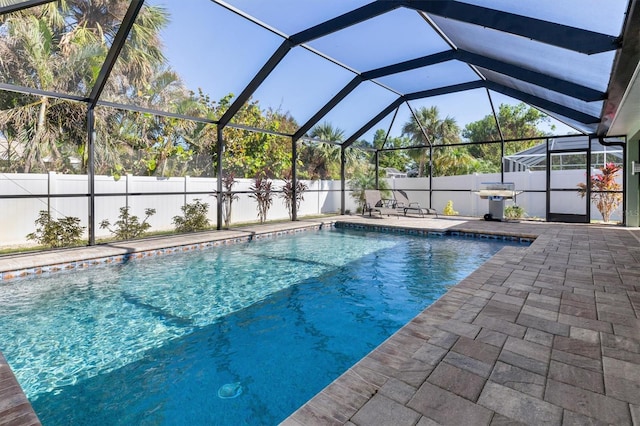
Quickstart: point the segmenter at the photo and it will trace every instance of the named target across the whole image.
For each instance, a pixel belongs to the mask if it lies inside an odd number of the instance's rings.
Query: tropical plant
[[[504,218],[509,219],[513,220],[522,218],[525,214],[525,212],[523,208],[519,206],[514,204],[514,205],[507,206],[504,210]]]
[[[239,196],[232,191],[233,186],[237,181],[235,180],[235,176],[233,172],[229,172],[222,177],[222,182],[223,190],[219,198],[219,202],[222,203],[223,211],[222,209],[222,214],[225,228],[229,228],[231,220],[232,212],[232,205],[234,200],[238,200]],[[214,196],[218,197],[217,192]]]
[[[591,194],[591,199],[596,205],[603,218],[604,222],[609,222],[611,215],[619,206],[622,202],[623,198],[621,191],[622,187],[616,180],[618,172],[621,170],[621,166],[612,163],[608,163],[597,169],[601,172],[590,176],[589,183]],[[587,195],[587,184],[580,182],[578,192],[582,199]]]
[[[254,182],[250,188],[252,192],[249,196],[257,201],[258,216],[261,223],[265,222],[269,208],[271,207],[273,199],[272,186],[272,181],[260,175],[254,178]]]
[[[412,161],[410,157],[407,154],[408,150],[401,150],[397,150],[383,151],[379,157],[379,168],[394,168],[401,171],[407,171]],[[393,148],[402,148],[410,145],[410,141],[408,137],[387,137],[387,132],[382,129],[378,129],[374,135],[373,145],[376,149]]]
[[[293,213],[292,208],[295,201],[296,211],[300,208],[301,203],[304,199],[303,194],[309,187],[303,182],[299,180],[296,182],[295,187],[291,177],[287,175],[284,179],[284,184],[282,188],[281,198],[283,198],[289,214],[289,218],[293,220]],[[295,189],[295,195],[294,192],[294,187]]]
[[[77,0],[62,0],[8,15],[0,23],[0,31],[7,36],[0,38],[0,75],[3,81],[44,91],[76,94],[85,93],[94,85],[103,62],[116,35],[129,3],[123,0],[97,0],[88,7],[85,2]],[[69,166],[71,157],[80,157],[82,169],[86,168],[88,157],[86,147],[86,107],[81,103],[40,96],[3,92],[0,96],[0,131],[10,139],[20,142],[22,154],[17,169],[24,172],[54,170],[74,172]],[[149,82],[157,65],[163,61],[159,32],[168,20],[163,8],[147,6],[142,9],[109,79],[105,88],[116,99],[123,99],[136,92],[130,89],[134,85],[140,87]],[[115,144],[100,144],[95,151],[97,163],[118,164],[113,158],[102,160],[103,147],[115,147]],[[105,119],[96,121],[99,133],[109,134],[114,132]]]
[[[175,226],[176,232],[192,232],[206,229],[210,227],[210,223],[207,216],[209,205],[200,201],[199,199],[195,199],[192,203],[188,203],[182,206],[181,209],[183,213],[183,216],[174,216],[172,220]]]
[[[446,215],[450,216],[454,216],[459,214],[459,212],[454,210],[453,205],[453,201],[451,200],[449,200],[445,206],[445,207],[443,210],[443,214]]]
[[[434,151],[433,162],[433,170],[432,172],[434,176],[452,176],[468,174],[477,171],[480,166],[479,162],[469,154],[467,147],[457,146],[451,147],[439,147],[433,150]]]
[[[260,173],[268,177],[279,176],[291,168],[291,140],[271,133],[279,132],[281,128],[287,129],[292,126],[293,118],[288,115],[269,110],[265,112],[261,109],[258,100],[252,100],[243,105],[234,117],[234,123],[240,123],[268,130],[265,132],[257,132],[241,128],[225,127],[223,132],[225,145],[225,168],[234,172],[237,176],[244,177],[255,176]],[[220,100],[219,112],[225,111],[230,106],[232,99],[232,94]]]
[[[312,128],[309,135],[313,138],[321,140],[323,142],[311,142],[303,146],[300,153],[300,158],[304,166],[302,173],[306,177],[312,179],[338,179],[340,171],[341,151],[339,144],[344,140],[344,130],[335,127],[330,123],[325,121]]]
[[[141,223],[137,216],[129,214],[130,206],[129,206],[119,208],[120,212],[118,220],[113,225],[113,227],[108,219],[103,220],[100,224],[100,229],[108,229],[118,240],[127,240],[136,238],[142,236],[151,226],[148,222],[149,218],[156,213],[156,210],[152,208],[145,209],[145,218]]]
[[[436,106],[430,107],[422,107],[417,110],[415,115],[407,122],[402,126],[402,134],[408,136],[414,146],[442,145],[456,143],[460,141],[460,130],[454,118],[448,116],[443,119],[440,116],[440,112]],[[427,163],[429,151],[426,149],[414,149],[407,152],[417,162],[418,168],[418,177],[426,176],[428,171],[425,167]]]
[[[42,210],[35,222],[36,226],[36,231],[27,235],[26,239],[33,240],[42,245],[53,248],[72,246],[80,244],[83,231],[85,227],[80,226],[80,219],[76,217],[65,217],[58,220],[53,219],[48,211]]]

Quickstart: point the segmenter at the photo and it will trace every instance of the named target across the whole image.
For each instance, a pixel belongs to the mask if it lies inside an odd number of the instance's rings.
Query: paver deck
[[[453,225],[449,229],[482,233],[534,234],[538,239],[528,248],[507,247],[496,255],[284,421],[286,426],[343,424],[354,425],[499,425],[503,424],[562,425],[640,424],[640,230],[605,226],[556,224],[496,223],[471,221]]]
[[[367,225],[535,237],[530,247],[506,247],[284,421],[284,425],[415,425],[454,424],[458,425],[541,424],[559,425],[588,424],[640,424],[640,230],[620,227],[526,222],[518,223],[500,223],[458,218],[369,218],[348,216],[328,219]],[[190,243],[195,236],[181,236],[33,255],[21,255],[0,258],[0,271],[64,262],[73,257],[100,256]],[[37,424],[37,419],[0,356],[0,424]],[[269,232],[309,225],[314,221],[301,221],[199,234],[195,237],[202,241]]]

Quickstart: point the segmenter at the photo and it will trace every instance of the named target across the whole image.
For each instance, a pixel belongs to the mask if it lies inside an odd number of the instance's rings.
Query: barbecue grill
[[[477,191],[474,191],[481,197],[479,198],[489,200],[489,212],[484,216],[485,220],[491,220],[502,221],[504,218],[504,213],[505,201],[512,199],[515,201],[517,194],[522,192],[516,192],[514,183],[487,182],[485,183],[481,183],[482,187]]]

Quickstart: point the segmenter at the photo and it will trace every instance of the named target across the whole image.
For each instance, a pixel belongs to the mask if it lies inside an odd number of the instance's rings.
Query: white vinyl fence
[[[144,219],[146,209],[154,208],[157,212],[147,220],[152,226],[150,231],[165,231],[174,229],[173,216],[183,215],[180,207],[197,199],[209,204],[208,218],[213,227],[217,221],[216,205],[217,199],[213,194],[217,187],[217,178],[174,177],[166,178],[127,175],[116,181],[112,176],[95,176],[95,221],[98,226],[105,218],[113,224],[118,218],[120,207],[130,206],[130,214],[138,216],[140,220]],[[70,216],[79,217],[82,226],[87,227],[89,206],[88,191],[88,177],[84,175],[67,175],[51,172],[47,174],[0,174],[0,195],[40,197],[36,198],[10,198],[0,199],[0,247],[29,244],[26,235],[35,230],[34,222],[41,210],[49,210],[54,219]],[[335,213],[340,211],[340,181],[303,181],[309,188],[303,195],[304,199],[298,212],[299,216]],[[240,192],[237,200],[233,201],[231,223],[258,222],[256,201],[248,195],[253,179],[238,179],[231,190]],[[290,218],[281,194],[274,194],[273,202],[266,220],[285,219]],[[96,228],[96,238],[110,237],[109,230]],[[280,191],[285,182],[276,180],[271,184],[274,191]],[[347,196],[347,203],[351,202],[355,211],[355,203]],[[179,194],[163,195],[158,193],[175,192]],[[54,197],[61,194],[77,196]]]
[[[217,187],[217,178],[176,177],[164,178],[127,175],[116,181],[112,176],[95,176],[95,224],[106,219],[113,223],[117,220],[120,207],[129,206],[131,214],[143,219],[146,208],[155,208],[157,213],[149,219],[152,231],[165,231],[174,229],[172,217],[183,214],[180,207],[197,199],[209,204],[209,218],[212,226],[216,226],[216,198],[213,193]],[[88,177],[84,175],[67,175],[51,172],[47,174],[0,174],[0,194],[25,198],[0,198],[0,247],[30,244],[25,235],[35,230],[34,222],[40,210],[49,210],[54,218],[73,216],[80,218],[82,226],[88,227]],[[453,208],[463,216],[483,217],[488,211],[488,201],[480,199],[475,192],[486,182],[500,182],[500,174],[469,175],[433,178],[432,207],[441,213],[449,200],[453,201]],[[341,196],[339,181],[303,181],[309,186],[298,213],[301,216],[340,212]],[[257,222],[257,203],[249,194],[253,179],[238,179],[232,190],[239,192],[239,199],[233,202],[231,223]],[[423,206],[429,206],[429,178],[394,178],[387,180],[390,188],[406,190],[410,200],[418,202]],[[514,182],[517,191],[546,190],[546,172],[526,172],[505,173],[505,182]],[[530,217],[544,218],[546,213],[546,194],[542,192],[525,193],[517,195],[517,202]],[[560,200],[554,199],[555,212],[573,212],[583,202],[576,191],[563,193]],[[289,217],[283,199],[275,193],[273,203],[266,220],[285,219]],[[584,180],[584,171],[562,171],[568,183]],[[348,189],[345,198],[345,208],[354,214],[358,207]],[[96,228],[96,238],[111,236],[107,229]],[[272,183],[275,191],[281,190],[284,182],[276,180]],[[602,219],[598,210],[592,205],[592,219]],[[621,220],[621,208],[610,218],[615,221]],[[175,192],[177,195],[160,195],[167,192]],[[61,194],[78,196],[54,197]]]
[[[483,183],[500,182],[500,174],[481,174],[477,174],[433,178],[432,207],[441,213],[449,200],[453,202],[453,207],[461,216],[482,217],[489,212],[489,201],[481,199],[475,192],[483,187]],[[544,219],[546,215],[546,171],[525,171],[504,173],[504,182],[513,182],[517,192],[524,191],[516,197],[515,202],[525,210],[527,217]],[[554,183],[563,182],[563,187],[570,188],[575,187],[576,191],[554,192],[552,199],[553,213],[584,213],[585,200],[577,193],[577,182],[585,182],[585,172],[581,170],[564,170],[553,172]],[[419,202],[423,206],[429,206],[429,178],[388,178],[389,188],[406,190],[410,200]],[[595,204],[591,203],[591,220],[603,220]],[[622,221],[622,204],[611,216],[611,221]],[[619,175],[617,182],[622,186],[622,177]],[[507,201],[506,206],[514,204],[514,201]]]

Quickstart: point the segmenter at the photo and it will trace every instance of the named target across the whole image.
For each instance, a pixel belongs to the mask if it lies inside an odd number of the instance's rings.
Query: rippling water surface
[[[205,425],[274,424],[278,423],[500,249],[509,243],[453,238],[429,238],[339,230],[325,230],[181,254],[0,285],[0,347],[44,425],[177,424]]]

